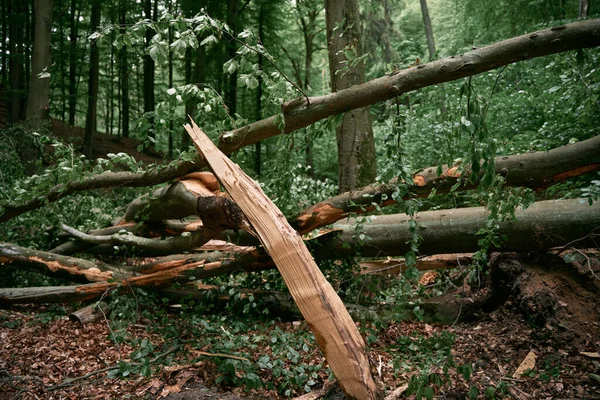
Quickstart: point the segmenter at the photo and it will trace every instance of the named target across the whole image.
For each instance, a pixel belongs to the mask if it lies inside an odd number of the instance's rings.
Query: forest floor
[[[503,255],[495,260],[491,275],[496,281],[495,287],[485,286],[477,290],[468,288],[459,311],[460,318],[455,324],[445,325],[422,322],[388,321],[378,327],[359,324],[364,332],[376,333],[369,341],[375,377],[390,391],[407,383],[411,377],[425,370],[443,376],[449,354],[457,365],[471,365],[472,373],[466,378],[464,369],[450,368],[445,381],[434,383],[436,398],[461,399],[477,394],[482,398],[545,399],[600,399],[600,281],[596,281],[600,267],[598,260],[566,263],[554,256],[534,260],[520,255]],[[103,321],[82,326],[67,319],[66,314],[77,307],[23,305],[0,308],[0,399],[69,398],[199,399],[280,398],[275,390],[233,388],[219,382],[219,371],[212,357],[203,356],[192,346],[193,340],[181,341],[181,348],[167,356],[171,357],[169,365],[152,365],[151,376],[145,377],[135,374],[119,378],[108,378],[106,369],[131,361],[133,348],[129,342],[118,344],[110,340],[112,315]],[[156,321],[142,319],[127,327],[129,337],[149,340],[157,348],[170,348],[154,326]],[[293,335],[310,334],[304,321],[280,322],[267,325],[262,332],[243,332],[251,337],[275,330]],[[258,348],[235,349],[248,357],[250,363],[258,363],[261,356],[273,354],[270,341],[259,342]],[[305,364],[325,363],[314,341],[303,356]],[[531,351],[537,360],[520,376],[513,375]],[[263,382],[282,380],[268,371],[257,368]],[[323,367],[313,388],[327,383],[328,375]],[[415,398],[405,393],[398,398]],[[169,317],[174,325],[178,318]],[[202,351],[211,352],[211,348],[201,348]]]

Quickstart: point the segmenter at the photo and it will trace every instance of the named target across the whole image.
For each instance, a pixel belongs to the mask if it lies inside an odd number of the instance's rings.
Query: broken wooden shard
[[[192,125],[186,124],[185,128],[217,178],[242,210],[256,231],[267,252],[271,255],[294,299],[312,331],[342,389],[349,398],[362,400],[375,399],[378,395],[371,373],[364,342],[353,321],[341,300],[317,266],[299,234],[291,227],[281,212],[263,192],[259,185],[244,173],[242,169],[226,157],[211,141],[192,120]]]

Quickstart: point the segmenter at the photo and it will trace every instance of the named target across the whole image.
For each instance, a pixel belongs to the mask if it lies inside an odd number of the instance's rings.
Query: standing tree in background
[[[144,113],[153,113],[155,108],[154,84],[155,66],[154,59],[147,53],[144,57],[143,93],[144,101]],[[147,20],[153,20],[152,12],[153,8],[152,0],[144,0],[144,15]],[[155,34],[155,30],[148,28],[145,33],[146,47],[147,49],[150,45],[151,40]],[[149,120],[151,127],[148,136],[155,139],[154,118],[150,116]],[[156,18],[157,10],[157,4],[155,0],[154,5],[154,18]]]
[[[98,92],[99,80],[99,51],[96,38],[91,40],[90,49],[90,61],[88,85],[88,103],[83,151],[87,158],[91,158],[92,152],[92,146],[93,136],[96,130]],[[95,33],[100,24],[101,10],[101,0],[92,0],[91,17],[91,32]]]
[[[585,18],[589,17],[590,0],[579,0],[579,18]]]
[[[69,37],[70,41],[69,56],[69,125],[75,125],[75,120],[77,97],[77,61],[78,57],[77,52],[77,47],[78,33],[80,9],[77,9],[77,0],[71,0],[70,13],[70,32]]]
[[[8,5],[8,13],[11,17],[8,22],[9,28],[9,65],[10,69],[9,78],[9,105],[8,120],[13,123],[18,121],[22,118],[24,83],[23,77],[24,75],[24,22],[27,17],[26,13],[27,8],[23,1],[17,0],[9,0]]]
[[[35,0],[35,32],[32,61],[32,69],[27,107],[26,114],[26,118],[32,121],[34,128],[39,127],[41,120],[48,116],[50,85],[49,73],[50,63],[50,51],[52,20],[52,0]]]
[[[122,134],[123,138],[128,138],[130,133],[129,127],[130,111],[129,88],[129,71],[127,46],[123,45],[119,51],[119,65],[121,77],[120,79],[121,83],[120,87],[121,91],[121,104]],[[121,33],[125,34],[127,21],[127,4],[128,0],[120,0],[120,11],[119,21],[121,25]]]
[[[334,92],[365,82],[365,72],[364,65],[361,59],[360,32],[360,20],[358,0],[345,0],[339,1],[325,0],[329,62],[332,90]],[[375,147],[371,122],[368,107],[348,111],[345,115],[342,122],[336,131],[338,147],[339,189],[341,193],[364,186],[375,181],[377,172]]]
[[[425,29],[430,61],[434,60],[436,57],[436,51],[432,27],[427,4],[427,0],[420,0],[421,9],[423,17],[424,25]]]
[[[237,47],[234,38],[237,37],[238,29],[237,25],[239,14],[239,0],[227,0],[227,16],[226,20],[227,24],[231,30],[232,37],[229,41],[227,51],[228,59],[231,59],[235,57],[237,52]],[[229,76],[228,82],[225,83],[225,102],[229,110],[230,115],[235,118],[235,115],[237,111],[237,83],[238,75],[237,70],[232,73]]]

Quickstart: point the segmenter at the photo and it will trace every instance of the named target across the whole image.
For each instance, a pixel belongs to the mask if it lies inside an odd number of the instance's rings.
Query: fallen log
[[[379,397],[378,390],[373,380],[364,342],[342,301],[318,268],[302,239],[291,227],[278,209],[262,191],[259,185],[245,174],[241,168],[229,160],[192,121],[192,125],[184,125],[199,150],[221,183],[243,211],[269,254],[273,259],[297,305],[315,336],[318,344],[345,394],[352,399],[375,399]]]
[[[94,262],[75,257],[65,256],[27,248],[8,243],[0,242],[0,265],[11,266],[74,282],[102,282],[112,278],[118,278],[123,277],[121,269],[98,261]]]
[[[350,88],[326,95],[307,99],[301,98],[283,105],[286,134],[328,117],[353,109],[361,108],[418,89],[471,76],[506,65],[546,55],[584,48],[594,47],[600,45],[600,19],[592,19],[538,31],[477,49],[470,52],[399,71]],[[0,222],[4,222],[79,191],[101,188],[130,186],[135,187],[150,186],[176,179],[199,169],[206,165],[200,156],[193,160],[181,161],[167,168],[156,168],[140,173],[107,171],[101,174],[79,180],[57,185],[50,189],[46,195],[20,203],[9,203],[0,207]],[[276,120],[278,116],[273,116],[222,135],[220,149],[227,154],[243,147],[282,133]]]
[[[600,201],[590,206],[584,198],[571,200],[555,200],[536,202],[525,210],[521,209],[515,210],[516,220],[500,222],[499,234],[507,236],[497,251],[533,252],[564,245],[580,239],[576,244],[582,248],[598,246],[593,237],[588,235],[600,227]],[[489,212],[483,207],[466,208],[421,212],[414,215],[419,227],[418,233],[424,239],[418,249],[421,255],[476,252],[479,248],[478,242],[481,237],[476,234],[479,230],[485,228]],[[341,235],[327,246],[323,246],[323,257],[333,257],[337,254],[349,253],[348,244],[364,257],[378,257],[403,255],[410,250],[411,234],[408,229],[409,216],[402,214],[374,216],[371,222],[357,225],[356,220],[352,219],[334,224],[335,228],[342,229]],[[360,233],[366,235],[363,245],[358,242],[356,226],[360,226]]]
[[[540,190],[571,177],[600,169],[600,135],[584,141],[550,150],[511,156],[500,156],[495,158],[495,172],[505,177],[507,186],[517,186]],[[351,213],[359,214],[373,210],[375,205],[384,206],[396,203],[392,196],[397,186],[396,181],[388,184],[375,184],[354,191],[343,193],[318,203],[305,210],[292,220],[292,225],[302,234],[317,228],[334,223]],[[411,196],[426,197],[435,189],[436,193],[448,193],[460,178],[469,176],[471,168],[466,168],[461,174],[456,166],[443,165],[441,176],[437,175],[438,166],[424,168],[413,176],[413,184],[409,188]],[[456,190],[473,189],[477,185],[465,183]]]
[[[108,312],[108,305],[104,302],[95,302],[87,306],[72,313],[68,315],[69,320],[74,322],[78,322],[82,325],[100,320],[106,316]]]

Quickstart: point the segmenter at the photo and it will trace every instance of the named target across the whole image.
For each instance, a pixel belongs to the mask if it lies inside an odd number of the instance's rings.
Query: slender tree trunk
[[[129,99],[129,74],[130,70],[128,64],[128,54],[127,47],[123,46],[120,50],[120,55],[121,95],[121,102],[122,110],[121,114],[122,124],[122,135],[125,139],[129,137],[130,102]],[[127,20],[126,16],[127,14],[127,0],[121,0],[120,17],[121,33],[125,33]]]
[[[229,110],[229,114],[234,118],[237,111],[237,83],[238,75],[237,71],[229,75],[228,81],[225,93],[225,102]],[[237,27],[239,0],[227,0],[227,23],[232,32],[232,37],[237,37]],[[233,39],[231,39],[227,48],[227,54],[229,59],[235,58],[237,47]]]
[[[430,18],[427,4],[427,0],[420,0],[421,9],[423,18],[426,35],[429,53],[429,60],[431,61],[436,58],[436,51],[431,22]]]
[[[360,18],[357,0],[326,0],[326,19],[330,73],[333,93],[365,82],[365,76],[364,65],[362,61],[353,66],[348,66],[347,53],[354,53],[353,59],[360,57]],[[345,114],[342,124],[337,129],[339,181],[339,191],[343,192],[364,186],[375,180],[377,173],[375,148],[372,127],[368,107],[352,110]]]
[[[23,78],[24,78],[24,87],[27,92],[29,88],[29,82],[31,75],[31,48],[33,41],[33,35],[32,28],[33,22],[35,18],[35,10],[33,6],[33,0],[23,0],[25,7],[25,30],[24,53],[24,68],[25,70]]]
[[[90,46],[90,63],[88,89],[88,107],[86,119],[86,124],[84,142],[84,147],[83,151],[87,158],[91,158],[92,152],[93,136],[96,130],[97,110],[97,106],[99,79],[99,49],[96,40],[93,40]],[[98,28],[100,24],[101,10],[101,0],[92,0],[91,23],[91,31],[95,32]]]
[[[79,22],[77,17],[78,15],[76,11],[77,7],[77,0],[71,0],[70,13],[71,11],[70,28],[70,33],[69,37],[70,41],[69,58],[69,123],[72,127],[75,123],[75,119],[77,98],[76,88],[77,80],[77,46]]]
[[[30,82],[30,88],[27,106],[26,118],[31,120],[35,128],[39,127],[41,120],[48,117],[50,88],[50,77],[43,74],[49,74],[49,70],[51,65],[50,56],[50,51],[52,20],[52,0],[35,0],[36,29],[33,49],[32,66],[32,74]]]
[[[8,52],[8,2],[11,0],[0,0],[0,7],[1,29],[1,37],[2,41],[1,46],[1,52],[2,56],[0,59],[0,67],[1,71],[0,76],[0,85],[4,87],[8,87],[8,61],[9,57]]]
[[[14,123],[23,119],[23,103],[24,83],[23,79],[24,73],[24,22],[27,18],[26,14],[27,10],[26,3],[18,0],[9,0],[9,8],[8,12],[11,17],[9,20],[9,44],[10,58],[9,103],[9,122]]]
[[[144,113],[153,113],[155,105],[154,86],[154,79],[155,67],[154,60],[147,53],[144,57],[144,82],[143,86],[144,106]],[[152,12],[152,0],[144,0],[144,15],[146,19],[151,20],[153,19]],[[146,48],[147,50],[150,45],[151,40],[156,32],[150,28],[146,30],[145,36]],[[155,138],[154,119],[153,117],[149,117],[149,121],[151,126],[148,135],[149,138]]]
[[[259,83],[257,88],[256,97],[256,119],[257,121],[261,119],[262,100],[263,89],[262,88],[263,80],[262,75],[258,75],[258,81]],[[261,167],[262,163],[261,156],[261,140],[255,144],[255,171],[258,177],[261,175]],[[262,2],[259,6],[258,30],[259,40],[260,41],[264,40],[264,6]],[[263,71],[264,67],[264,58],[261,52],[258,55],[258,61],[257,63],[259,71]]]
[[[305,45],[305,63],[303,85],[303,89],[306,93],[309,91],[310,86],[313,56],[315,32],[314,33],[315,22],[319,11],[313,10],[308,11],[307,20],[302,16],[300,19]],[[312,146],[312,140],[309,133],[311,131],[307,130],[305,137],[306,137],[305,146],[305,162],[307,167],[311,167],[308,170],[308,176],[314,177]],[[300,3],[297,3],[298,8]]]
[[[66,87],[67,89],[66,74],[67,74],[64,53],[65,55],[65,36],[64,21],[64,17],[60,16],[58,20],[59,28],[59,52],[61,56],[59,58],[60,80],[61,102],[61,109],[60,114],[62,123],[66,122],[67,102],[67,96]],[[65,8],[62,0],[59,3],[59,9]]]
[[[591,0],[579,0],[579,18],[588,18],[589,16],[589,11]]]
[[[169,26],[168,31],[168,41],[169,45],[168,62],[168,87],[171,88],[173,87],[173,52],[170,45],[173,41],[174,37],[174,27]],[[168,150],[168,154],[169,158],[172,158],[173,150],[173,138],[174,122],[174,118],[172,117],[169,122]],[[173,10],[172,7],[173,3],[169,1],[168,6],[168,10],[170,14]],[[173,115],[174,111],[172,107],[170,107],[171,114]]]

